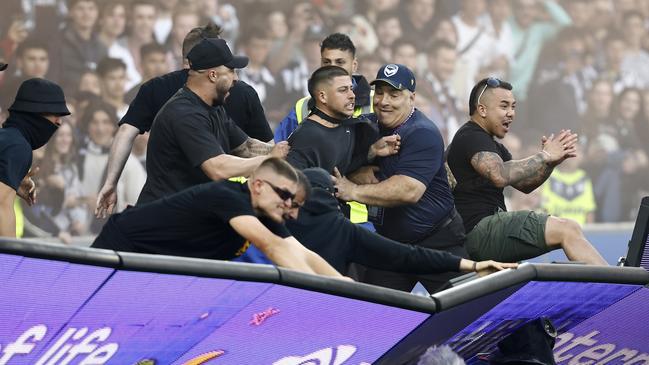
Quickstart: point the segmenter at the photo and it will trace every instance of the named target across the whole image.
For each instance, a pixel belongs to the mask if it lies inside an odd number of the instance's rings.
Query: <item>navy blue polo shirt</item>
[[[444,162],[444,145],[442,137],[438,129],[432,121],[416,109],[412,116],[395,131],[401,136],[401,146],[398,154],[378,159],[380,170],[376,177],[382,181],[394,175],[404,175],[418,180],[427,187],[423,195],[417,203],[395,207],[371,209],[371,220],[374,224],[378,233],[384,236],[401,242],[412,243],[419,241],[431,234],[433,230],[447,218],[453,207],[453,197],[448,182]],[[395,130],[382,128],[380,133],[384,136],[394,134]]]

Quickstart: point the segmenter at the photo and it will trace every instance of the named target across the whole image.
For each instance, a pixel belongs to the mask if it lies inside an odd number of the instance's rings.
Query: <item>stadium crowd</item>
[[[0,105],[3,121],[21,82],[34,76],[54,81],[62,85],[71,115],[66,117],[49,144],[35,151],[33,166],[39,166],[37,204],[16,206],[23,219],[23,236],[55,236],[68,243],[74,235],[97,235],[105,221],[94,218],[97,195],[105,179],[110,148],[121,118],[125,115],[141,84],[150,79],[183,68],[183,40],[189,31],[212,21],[220,26],[231,50],[250,59],[247,67],[237,70],[239,79],[252,86],[263,105],[266,117],[273,131],[300,98],[308,95],[307,80],[321,64],[321,41],[334,31],[349,35],[356,46],[357,72],[371,82],[382,64],[399,63],[414,71],[417,81],[416,107],[439,127],[446,146],[468,118],[469,94],[474,84],[488,75],[511,81],[517,102],[516,121],[503,142],[516,160],[537,151],[541,143],[538,137],[568,129],[580,135],[579,156],[559,165],[542,187],[527,195],[507,189],[508,206],[513,210],[530,209],[574,219],[579,223],[633,221],[639,197],[649,194],[649,36],[649,1],[641,0],[254,0],[221,1],[215,0],[4,0],[0,17],[0,60],[11,65],[0,76]],[[134,203],[146,181],[146,151],[148,132],[138,136],[119,181],[117,212]]]

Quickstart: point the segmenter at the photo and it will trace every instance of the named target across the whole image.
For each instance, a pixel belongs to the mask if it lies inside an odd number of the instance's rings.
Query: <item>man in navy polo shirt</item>
[[[358,173],[348,179],[337,174],[336,182],[337,196],[344,200],[352,200],[367,204],[370,218],[379,234],[400,242],[447,251],[461,257],[468,257],[464,247],[465,235],[462,220],[455,210],[453,196],[449,186],[443,157],[444,145],[440,132],[432,121],[414,107],[416,82],[413,72],[403,65],[389,64],[382,66],[372,84],[376,86],[373,99],[374,111],[383,136],[397,134],[401,135],[401,147],[398,154],[377,159],[378,168],[366,168],[363,173]],[[453,273],[421,276],[395,273],[369,269],[365,278],[366,282],[401,290],[410,291],[416,282],[420,281],[429,292],[433,292],[451,278],[459,274]]]

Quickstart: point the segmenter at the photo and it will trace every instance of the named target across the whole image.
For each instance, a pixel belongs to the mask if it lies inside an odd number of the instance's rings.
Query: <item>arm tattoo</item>
[[[554,168],[544,162],[542,157],[539,157],[539,161],[540,160],[532,171],[533,174],[530,176],[522,179],[517,183],[512,185],[517,189],[521,191],[529,193],[537,188],[545,182],[551,174]],[[538,157],[536,154],[526,159],[520,161],[524,161],[536,156]]]
[[[267,155],[272,150],[273,146],[272,144],[262,142],[253,138],[249,138],[239,146],[231,150],[231,154],[240,157],[245,158],[249,158],[258,156]]]
[[[549,165],[545,163],[542,154],[538,153],[522,160],[515,160],[503,162],[500,156],[493,152],[482,152],[475,153],[470,162],[479,174],[488,179],[497,186],[502,187],[510,185],[524,192],[530,192],[542,184],[549,176],[553,169]]]

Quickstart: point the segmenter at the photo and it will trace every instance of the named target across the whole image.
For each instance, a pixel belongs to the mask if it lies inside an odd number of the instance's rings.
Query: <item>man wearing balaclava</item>
[[[9,116],[0,130],[0,236],[11,237],[16,237],[16,219],[13,206],[17,194],[31,206],[35,200],[35,186],[31,178],[35,171],[30,171],[32,160],[32,151],[42,147],[56,131],[61,122],[60,117],[71,114],[66,105],[64,94],[60,86],[52,82],[38,78],[25,80],[20,86],[14,102],[8,110]]]

